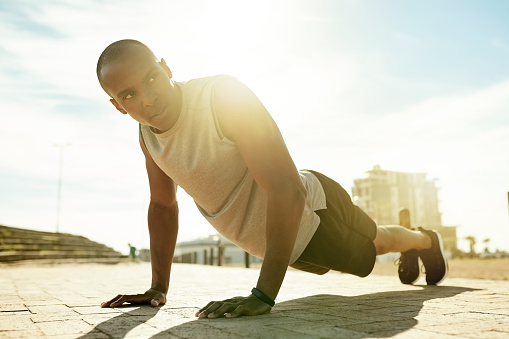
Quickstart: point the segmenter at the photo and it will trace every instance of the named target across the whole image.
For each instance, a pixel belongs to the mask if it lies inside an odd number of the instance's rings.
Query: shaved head
[[[139,52],[140,50],[145,52],[148,57],[157,60],[155,55],[150,48],[149,48],[144,44],[136,40],[130,39],[123,39],[115,42],[111,44],[103,51],[98,60],[96,70],[98,79],[101,86],[104,90],[103,79],[103,69],[109,65],[117,61],[117,60],[135,50]]]

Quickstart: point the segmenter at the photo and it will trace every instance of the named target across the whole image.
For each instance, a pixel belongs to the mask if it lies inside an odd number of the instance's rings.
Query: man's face
[[[164,60],[157,62],[149,53],[139,46],[131,46],[129,50],[117,60],[105,66],[102,70],[103,86],[107,93],[112,97],[111,102],[121,113],[128,114],[134,119],[142,124],[151,126],[161,131],[169,130],[176,121],[180,113],[181,105],[181,98],[180,93],[171,80],[171,73]]]

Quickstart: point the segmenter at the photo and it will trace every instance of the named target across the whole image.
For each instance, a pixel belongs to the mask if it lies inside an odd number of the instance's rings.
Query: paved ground
[[[133,263],[114,265],[87,264],[50,266],[0,266],[0,338],[208,338],[379,338],[509,338],[509,282],[465,279],[447,279],[442,286],[424,286],[424,277],[414,286],[401,285],[397,277],[373,276],[363,279],[335,272],[320,276],[290,270],[272,312],[262,316],[231,319],[196,319],[194,315],[197,309],[211,300],[249,294],[257,279],[257,270],[249,269],[178,264],[174,266],[168,305],[159,308],[145,307],[126,307],[115,309],[101,309],[98,304],[120,293],[136,293],[147,289],[150,279],[150,265]]]

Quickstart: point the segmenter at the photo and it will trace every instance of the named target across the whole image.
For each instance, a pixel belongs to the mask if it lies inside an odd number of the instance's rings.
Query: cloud
[[[503,41],[499,39],[495,38],[493,38],[492,40],[491,38],[490,45],[491,45],[495,47],[500,48],[506,51],[509,51],[509,45]]]

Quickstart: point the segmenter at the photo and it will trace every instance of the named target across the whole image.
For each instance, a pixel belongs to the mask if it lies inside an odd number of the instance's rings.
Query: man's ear
[[[161,61],[159,63],[161,66],[167,73],[170,79],[172,78],[172,73],[170,69],[167,65],[164,59],[165,58],[161,58]]]
[[[110,99],[110,102],[114,105],[117,110],[123,114],[127,114],[127,113],[118,103],[115,99]]]

